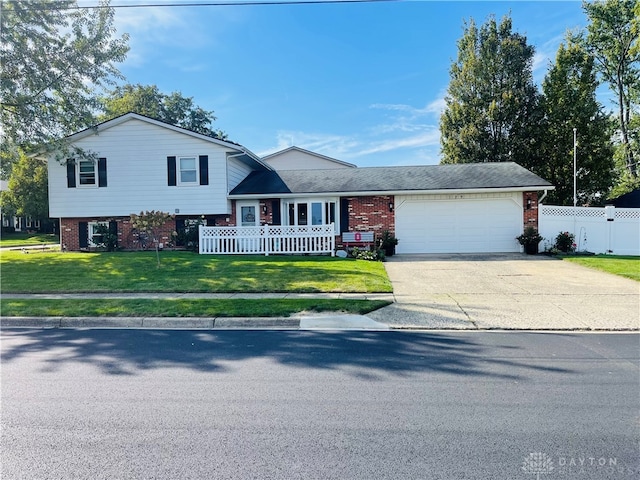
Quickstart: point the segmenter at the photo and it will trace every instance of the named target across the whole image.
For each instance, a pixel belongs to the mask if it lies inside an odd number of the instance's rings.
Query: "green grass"
[[[596,255],[598,256],[564,256],[563,260],[603,271],[635,280],[640,282],[640,257],[633,256]]]
[[[35,317],[49,316],[80,317],[212,317],[287,317],[302,311],[317,312],[333,311],[354,314],[365,314],[389,304],[390,302],[378,300],[314,299],[159,299],[91,299],[87,300],[77,299],[6,299],[1,302],[2,317],[24,316]]]
[[[11,247],[20,247],[38,245],[46,243],[57,244],[59,243],[59,236],[51,234],[27,233],[3,233],[0,239],[0,248]]]
[[[28,253],[5,251],[0,253],[1,293],[146,292],[231,292],[237,293],[284,292],[308,293],[319,292],[392,292],[392,287],[382,263],[322,256],[212,256],[176,251],[161,252],[161,268],[156,267],[155,252],[78,253],[52,252],[36,252]]]

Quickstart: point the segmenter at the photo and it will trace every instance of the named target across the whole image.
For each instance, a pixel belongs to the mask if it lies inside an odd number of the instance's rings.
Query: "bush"
[[[95,230],[96,234],[94,235],[92,240],[99,248],[103,248],[110,252],[118,250],[118,237],[117,233],[113,233],[107,225],[99,224]]]
[[[556,237],[554,246],[559,252],[567,253],[575,251],[576,247],[575,240],[575,236],[571,233],[566,231],[564,232],[560,232]]]
[[[370,250],[361,249],[357,247],[353,247],[350,252],[350,255],[354,258],[362,260],[375,261],[383,261],[385,258],[385,254],[382,249]]]

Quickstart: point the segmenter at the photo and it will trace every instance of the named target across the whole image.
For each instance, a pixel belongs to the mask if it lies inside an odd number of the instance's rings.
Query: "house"
[[[123,248],[131,248],[136,236],[129,221],[129,214],[147,210],[161,210],[175,215],[175,220],[164,229],[163,242],[172,243],[172,234],[203,218],[208,225],[234,226],[334,224],[337,248],[341,246],[343,232],[392,232],[399,240],[397,253],[464,252],[519,252],[521,247],[515,239],[525,225],[537,225],[537,192],[554,188],[548,182],[514,163],[496,163],[363,168],[295,147],[261,158],[239,144],[209,137],[133,113],[129,113],[67,137],[72,146],[94,154],[60,161],[49,158],[50,215],[60,219],[61,242],[68,251],[95,247],[92,239],[98,224],[108,225]]]
[[[614,206],[618,208],[640,208],[640,189],[637,189],[622,195],[616,198],[606,202],[606,203]]]
[[[33,219],[29,217],[15,215],[11,212],[8,212],[3,210],[1,214],[1,221],[2,231],[8,233],[30,231],[40,231],[42,227],[42,222],[38,219]],[[0,180],[0,192],[8,190],[8,181]]]

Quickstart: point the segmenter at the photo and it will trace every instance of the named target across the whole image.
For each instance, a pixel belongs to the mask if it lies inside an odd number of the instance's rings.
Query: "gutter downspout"
[[[542,203],[542,202],[544,199],[548,194],[548,190],[546,189],[544,189],[544,193],[541,198],[538,199],[538,204]]]

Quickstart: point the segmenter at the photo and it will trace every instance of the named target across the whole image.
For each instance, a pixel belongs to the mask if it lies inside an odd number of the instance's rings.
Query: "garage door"
[[[492,252],[520,252],[520,246],[514,238],[522,232],[522,207],[516,203],[516,195],[497,198],[479,198],[437,199],[427,196],[396,197],[395,206],[396,235],[399,241],[397,248],[397,253],[469,253]]]

